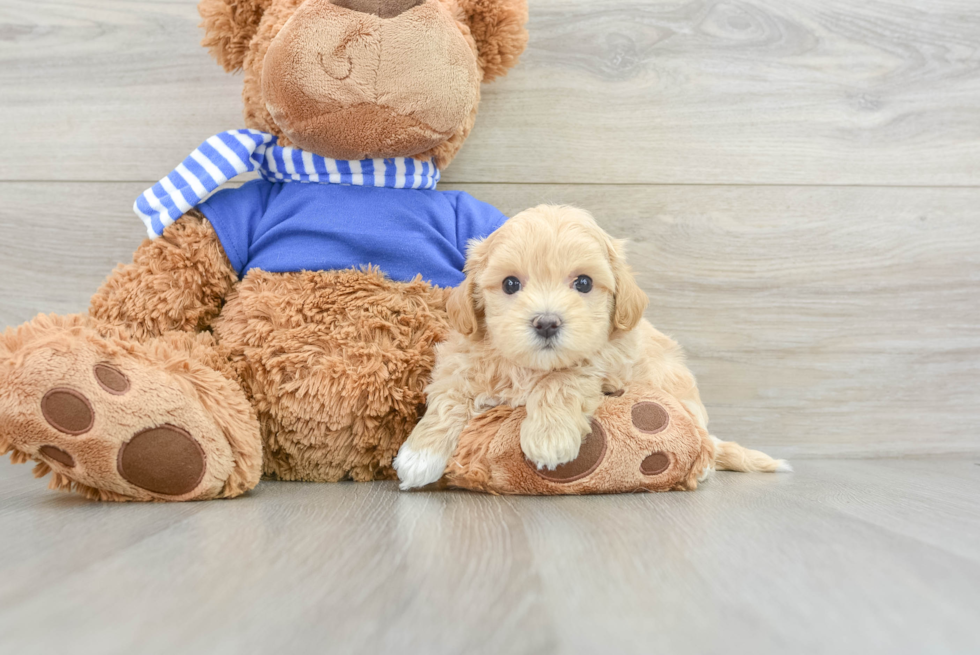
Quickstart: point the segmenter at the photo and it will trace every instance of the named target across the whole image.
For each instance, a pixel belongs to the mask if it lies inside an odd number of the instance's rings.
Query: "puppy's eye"
[[[581,275],[573,281],[573,288],[581,293],[588,293],[592,290],[593,284],[592,280],[589,276]]]
[[[521,282],[515,276],[510,276],[505,278],[502,285],[504,292],[509,295],[517,292],[521,290]]]

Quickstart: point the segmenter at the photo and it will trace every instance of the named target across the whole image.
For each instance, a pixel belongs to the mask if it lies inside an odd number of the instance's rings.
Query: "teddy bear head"
[[[206,33],[203,43],[228,72],[244,70],[244,112],[246,127],[278,135],[280,145],[291,145],[331,159],[354,159],[398,157],[431,158],[441,170],[452,160],[473,126],[480,97],[480,84],[502,75],[515,64],[526,43],[526,0],[201,0],[199,7]]]

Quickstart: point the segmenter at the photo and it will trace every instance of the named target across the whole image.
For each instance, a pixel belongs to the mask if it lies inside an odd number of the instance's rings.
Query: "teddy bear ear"
[[[479,55],[479,63],[484,75],[483,81],[487,82],[504,75],[516,64],[527,43],[528,35],[525,25],[528,18],[527,0],[457,0],[477,46]]]
[[[257,30],[263,14],[273,0],[201,0],[197,8],[203,20],[201,26],[206,30],[202,43],[226,71],[233,72],[241,69],[251,41]]]

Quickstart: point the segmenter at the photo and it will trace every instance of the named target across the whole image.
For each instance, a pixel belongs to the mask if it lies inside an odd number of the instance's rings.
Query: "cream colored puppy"
[[[516,215],[485,240],[470,245],[463,284],[452,292],[448,302],[449,319],[456,332],[437,348],[433,379],[427,390],[427,411],[397,455],[394,464],[404,490],[438,481],[455,450],[460,433],[471,419],[495,405],[526,406],[527,416],[521,427],[521,447],[527,457],[538,466],[551,469],[576,457],[584,437],[591,432],[590,419],[606,393],[622,389],[639,380],[657,386],[679,399],[699,424],[705,428],[708,420],[692,373],[686,367],[680,346],[641,317],[648,302],[624,259],[623,242],[611,239],[586,211],[572,207],[541,205]],[[738,470],[789,470],[787,463],[716,439],[716,467]]]

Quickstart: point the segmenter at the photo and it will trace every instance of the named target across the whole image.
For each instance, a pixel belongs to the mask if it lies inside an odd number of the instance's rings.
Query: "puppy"
[[[521,426],[521,449],[538,467],[552,469],[577,457],[583,438],[591,432],[590,418],[607,394],[641,381],[655,385],[678,399],[702,428],[709,421],[694,378],[677,343],[654,328],[642,315],[649,301],[624,260],[624,244],[609,237],[586,211],[572,207],[541,205],[518,214],[483,241],[470,243],[463,284],[451,293],[448,303],[449,320],[455,332],[437,348],[433,379],[427,390],[427,411],[393,461],[404,490],[440,480],[464,428],[473,417],[497,405],[526,406],[527,415]],[[716,467],[737,470],[789,470],[788,464],[730,442],[721,442],[714,438]]]

